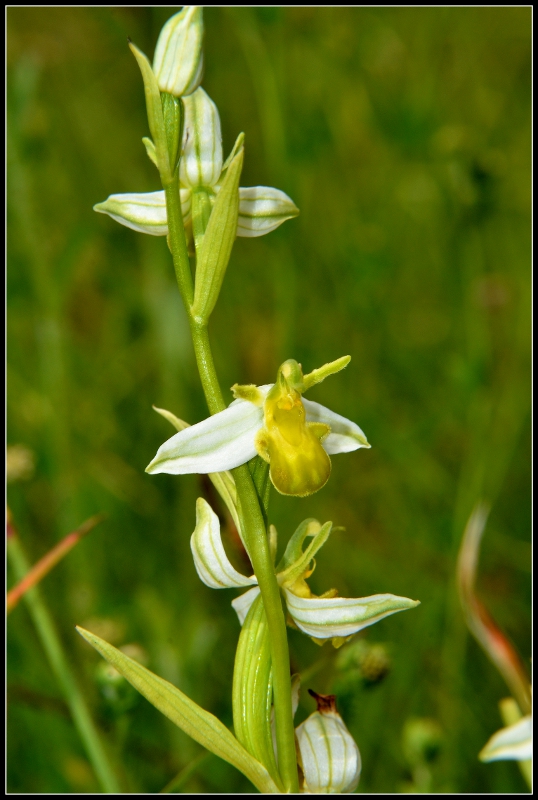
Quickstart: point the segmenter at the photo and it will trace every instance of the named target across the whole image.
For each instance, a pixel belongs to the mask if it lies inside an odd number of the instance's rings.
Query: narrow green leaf
[[[239,182],[243,161],[243,152],[242,148],[231,162],[215,202],[197,259],[194,299],[191,314],[202,323],[206,323],[216,304],[236,236],[239,204]]]
[[[160,91],[155,74],[147,57],[130,41],[129,46],[136,59],[141,72],[144,84],[148,121],[156,151],[159,168],[160,172],[171,178],[170,166],[166,135]]]
[[[90,632],[77,626],[77,631],[92,646],[130,682],[146,699],[181,729],[208,750],[234,766],[240,771],[263,793],[279,793],[278,789],[265,767],[252,757],[225,726],[213,715],[203,709],[170,683],[159,677],[114,647]]]

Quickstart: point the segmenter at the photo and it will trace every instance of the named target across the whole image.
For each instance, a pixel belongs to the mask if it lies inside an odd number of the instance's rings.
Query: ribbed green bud
[[[181,99],[163,91],[161,98],[164,123],[170,166],[172,176],[176,171],[178,166],[181,153],[181,146],[183,131],[184,110]]]

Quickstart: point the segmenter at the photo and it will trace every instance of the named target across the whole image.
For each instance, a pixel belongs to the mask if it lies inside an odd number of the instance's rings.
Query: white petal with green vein
[[[131,193],[112,195],[105,201],[94,206],[94,211],[107,214],[121,224],[134,230],[152,235],[163,236],[168,235],[168,229],[166,203],[164,190],[150,193]],[[187,189],[181,189],[180,194],[182,211],[185,222],[189,218],[191,206],[191,192]]]
[[[284,589],[288,609],[297,627],[310,636],[323,639],[328,638],[349,636],[391,614],[417,606],[420,602],[388,594],[381,594],[363,598],[324,598],[314,597],[308,598],[300,597],[289,590]]]
[[[201,86],[194,93],[183,99],[185,110],[184,135],[184,149],[180,164],[180,177],[182,185],[193,188],[213,188],[217,183],[221,173],[223,161],[221,128],[218,110],[215,104]]]
[[[254,601],[260,592],[260,588],[256,586],[242,594],[230,603],[236,612],[239,619],[240,624],[243,625],[245,619]]]
[[[187,6],[170,18],[161,30],[155,51],[153,66],[160,90],[178,96],[189,95],[198,87],[201,81],[203,66],[203,53],[202,49],[203,31],[203,11],[201,7],[193,6]]]
[[[282,191],[272,187],[256,186],[256,187],[239,188],[239,213],[237,231],[237,236],[244,237],[258,237],[270,232],[278,227],[285,221],[299,215],[299,210],[288,196]]]
[[[322,441],[322,446],[329,455],[346,452],[350,452],[363,447],[371,448],[364,433],[357,424],[320,404],[303,398],[302,400],[305,409],[307,422],[320,422],[330,425],[331,433]]]
[[[308,793],[352,793],[357,786],[361,770],[361,759],[359,750],[339,714],[335,712],[323,713],[315,712],[296,728],[296,733],[304,779],[304,791]]]
[[[152,474],[162,473],[179,474],[220,472],[231,469],[244,463],[256,455],[254,439],[263,422],[263,410],[245,400],[236,400],[226,409],[174,435],[160,447],[154,459],[145,470]]]
[[[524,717],[517,722],[500,730],[492,736],[479,755],[480,760],[487,762],[498,760],[517,760],[524,761],[532,758],[532,717],[529,715]]]
[[[206,501],[202,498],[198,498],[196,506],[196,526],[190,542],[196,570],[201,580],[208,586],[212,588],[236,588],[257,584],[256,577],[248,578],[240,574],[232,565],[227,556],[222,543],[219,519]]]

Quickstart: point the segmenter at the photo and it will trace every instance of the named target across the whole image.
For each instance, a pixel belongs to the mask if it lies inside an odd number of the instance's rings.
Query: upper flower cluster
[[[218,108],[200,85],[203,69],[202,41],[203,37],[202,8],[186,6],[166,23],[162,30],[157,44],[152,68],[143,54],[132,45],[133,51],[141,67],[146,85],[148,105],[148,116],[155,140],[160,138],[161,128],[166,126],[158,100],[158,93],[163,99],[170,95],[182,98],[184,120],[180,165],[180,191],[182,212],[187,228],[193,227],[196,241],[197,218],[202,217],[206,223],[231,161],[243,147],[244,135],[240,135],[227,161],[223,159],[221,128]],[[239,187],[239,211],[237,223],[237,237],[257,237],[270,232],[287,220],[296,216],[299,212],[292,200],[282,191],[270,186]],[[95,211],[107,214],[120,223],[135,230],[157,236],[168,235],[168,224],[165,191],[146,193],[113,194],[105,201],[94,206]],[[144,140],[149,157],[160,169],[158,141]],[[174,171],[175,165],[170,162],[166,165]],[[181,136],[179,124],[176,135]]]

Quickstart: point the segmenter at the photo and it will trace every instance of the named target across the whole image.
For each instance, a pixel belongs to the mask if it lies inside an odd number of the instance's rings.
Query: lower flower
[[[313,573],[314,556],[327,540],[332,530],[331,521],[322,526],[315,520],[309,519],[301,523],[289,542],[284,555],[276,570],[277,578],[287,605],[290,624],[320,642],[332,639],[335,646],[339,646],[346,638],[394,613],[416,607],[420,602],[386,593],[363,598],[339,598],[334,589],[317,598],[311,591],[305,580]],[[198,498],[196,510],[196,527],[191,539],[191,548],[196,569],[201,580],[212,588],[241,588],[247,586],[252,588],[231,602],[242,625],[259,592],[256,576],[246,577],[237,572],[230,562],[223,547],[218,517],[204,499]],[[303,550],[306,538],[312,538],[311,543]]]

